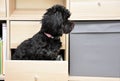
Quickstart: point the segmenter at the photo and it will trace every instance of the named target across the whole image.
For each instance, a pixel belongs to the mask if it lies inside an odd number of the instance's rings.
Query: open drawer
[[[8,60],[10,61],[6,61],[6,70],[5,77],[5,81],[67,81],[68,75],[68,66],[67,61],[12,61]]]

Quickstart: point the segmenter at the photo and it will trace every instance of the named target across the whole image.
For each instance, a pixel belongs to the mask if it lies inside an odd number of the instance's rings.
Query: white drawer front
[[[67,61],[7,61],[6,64],[6,71],[5,80],[8,81],[67,81],[68,72]]]
[[[97,20],[102,19],[100,20],[115,19],[119,19],[120,17],[120,8],[119,10],[120,6],[120,0],[71,0],[70,5],[70,9],[72,13],[71,19],[76,20],[88,20],[86,19],[90,20],[94,19]]]

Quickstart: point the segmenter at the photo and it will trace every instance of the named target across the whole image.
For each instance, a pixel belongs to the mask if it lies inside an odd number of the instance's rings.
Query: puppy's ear
[[[73,30],[74,26],[74,23],[73,23],[69,21],[70,22],[67,22],[64,26],[63,31],[65,34],[69,33]]]

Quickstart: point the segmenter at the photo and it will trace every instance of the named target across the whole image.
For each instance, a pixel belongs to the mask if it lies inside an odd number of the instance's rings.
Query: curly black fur
[[[28,39],[21,43],[17,48],[15,52],[12,56],[12,59],[15,60],[56,60],[57,57],[60,50],[61,44],[62,46],[60,39],[60,38],[63,34],[63,33],[67,34],[67,33],[71,32],[72,28],[73,30],[74,24],[70,21],[68,19],[70,16],[70,12],[64,7],[60,5],[54,5],[54,6],[46,10],[48,11],[44,14],[42,21],[42,26],[40,31],[31,38]],[[47,33],[51,35],[53,37],[49,37],[44,33]]]

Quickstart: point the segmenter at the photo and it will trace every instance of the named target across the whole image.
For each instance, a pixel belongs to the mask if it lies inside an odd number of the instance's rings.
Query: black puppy
[[[62,46],[60,39],[60,38],[63,34],[63,33],[67,34],[67,33],[71,32],[72,28],[73,30],[74,24],[70,21],[68,19],[70,16],[70,12],[64,7],[60,5],[54,5],[54,6],[46,10],[48,11],[44,14],[42,21],[42,26],[40,31],[31,38],[27,40],[26,40],[20,44],[17,48],[15,52],[12,56],[12,59],[15,60],[56,60],[57,57],[60,50],[61,44]]]

